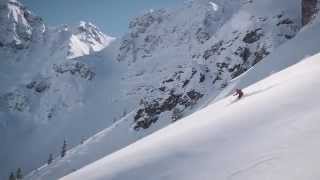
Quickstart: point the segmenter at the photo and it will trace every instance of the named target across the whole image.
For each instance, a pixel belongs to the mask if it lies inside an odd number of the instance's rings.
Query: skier
[[[232,96],[238,96],[238,99],[241,99],[244,94],[242,90],[240,89],[236,89],[235,92],[236,93]]]

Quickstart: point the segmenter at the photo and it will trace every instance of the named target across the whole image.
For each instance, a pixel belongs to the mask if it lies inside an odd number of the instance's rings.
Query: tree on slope
[[[47,160],[48,165],[52,163],[53,159],[53,156],[50,152],[49,156],[48,161]]]
[[[18,168],[16,174],[16,178],[17,180],[21,180],[23,177],[21,168]]]
[[[173,109],[172,114],[172,121],[174,122],[182,118],[183,117],[182,110],[180,110],[180,109],[176,107],[176,108]]]
[[[9,180],[16,180],[16,178],[13,172],[11,172],[9,178]]]
[[[62,159],[66,154],[67,148],[67,144],[65,139],[62,147],[61,155]]]
[[[81,139],[80,143],[83,144],[84,144],[85,140],[84,136],[83,138],[82,136]]]

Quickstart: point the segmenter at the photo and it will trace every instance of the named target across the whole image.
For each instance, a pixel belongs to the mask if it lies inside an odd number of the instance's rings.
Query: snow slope
[[[239,101],[235,101],[233,97],[228,97],[193,114],[176,123],[153,134],[123,149],[61,179],[66,180],[86,179],[91,180],[105,180],[109,179],[116,180],[134,180],[149,179],[155,180],[160,179],[173,180],[182,179],[187,180],[210,179],[231,180],[282,179],[299,180],[303,179],[316,180],[320,178],[320,174],[318,170],[320,159],[318,155],[320,148],[318,141],[320,134],[319,122],[318,117],[320,116],[318,94],[320,87],[318,79],[320,72],[320,55],[318,54],[284,70],[275,74],[245,89],[245,97]]]

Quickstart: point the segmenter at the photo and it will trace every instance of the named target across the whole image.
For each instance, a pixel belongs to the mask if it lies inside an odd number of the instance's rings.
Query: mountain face
[[[115,39],[107,36],[100,31],[97,27],[90,23],[82,22],[78,25],[74,26],[63,26],[54,28],[46,26],[42,19],[36,16],[18,1],[14,0],[0,0],[0,80],[1,84],[0,89],[0,139],[1,143],[0,158],[0,180],[7,176],[7,173],[19,167],[23,168],[27,172],[42,164],[49,151],[57,152],[53,147],[58,145],[57,141],[64,138],[68,128],[64,129],[60,127],[68,127],[67,123],[71,123],[66,116],[69,116],[77,111],[82,111],[80,107],[85,106],[83,102],[86,94],[94,88],[90,87],[96,85],[90,82],[100,83],[95,76],[96,72],[95,66],[105,66],[104,62],[87,62],[74,60],[74,58],[90,54],[101,50],[110,44]]]
[[[137,82],[139,87],[133,89],[132,94],[146,94],[140,101],[140,105],[134,117],[134,129],[138,131],[147,129],[159,120],[171,117],[170,121],[175,121],[175,114],[169,115],[175,111],[182,116],[190,113],[195,105],[205,103],[205,99],[216,96],[228,83],[232,79],[238,76],[260,61],[280,45],[294,37],[300,27],[299,1],[294,1],[290,7],[281,3],[270,12],[264,12],[261,6],[271,6],[272,2],[224,1],[216,1],[214,9],[210,1],[194,1],[178,11],[172,12],[161,10],[149,13],[136,19],[130,23],[131,32],[123,38],[120,47],[120,52],[117,58],[119,62],[128,64],[131,70],[125,78],[129,82]],[[153,81],[145,81],[152,76]],[[167,113],[166,117],[161,118],[163,113]],[[150,85],[139,86],[150,82]]]
[[[162,10],[147,14],[130,23],[131,31],[123,40],[120,47],[120,52],[117,59],[121,62],[127,63],[130,68],[135,69],[134,74],[129,70],[126,79],[130,82],[138,82],[140,79],[144,81],[152,76],[153,82],[147,86],[133,89],[134,93],[147,94],[141,100],[141,105],[134,118],[136,130],[146,129],[159,120],[164,112],[170,113],[174,111],[187,115],[197,102],[217,95],[222,89],[228,85],[228,81],[238,76],[260,61],[280,45],[295,36],[300,27],[299,18],[298,2],[292,2],[296,7],[280,6],[271,12],[257,12],[258,6],[269,5],[274,2],[267,3],[232,1],[216,1],[217,8],[212,8],[209,1],[194,1],[184,9],[170,13]],[[171,121],[175,121],[173,113]]]
[[[319,179],[320,175],[318,171],[319,133],[319,115],[317,94],[319,86],[318,79],[320,72],[319,63],[320,19],[318,15],[317,18],[297,33],[296,37],[277,48],[260,62],[240,76],[229,82],[229,86],[224,89],[219,96],[223,96],[219,102],[213,100],[212,104],[177,122],[112,154],[106,156],[62,178],[64,180],[72,180],[84,177],[89,180],[108,179],[122,180],[131,179],[174,180],[179,179],[196,180],[200,179],[243,180],[270,179],[289,179],[293,180],[306,179]],[[108,131],[114,131],[122,125],[118,124],[98,134],[84,144],[72,150],[69,157],[64,160],[59,160],[52,166],[44,167],[45,171],[40,170],[40,174],[52,170],[57,172],[57,166],[65,165],[64,161],[73,162],[72,167],[78,167],[83,161],[87,162],[89,156],[82,153],[97,154],[93,149],[105,148]],[[244,88],[245,96],[239,102],[235,97],[227,96],[236,87]],[[159,124],[158,120],[153,126]]]
[[[111,78],[104,82],[106,86],[98,86],[105,91],[98,91],[99,95],[93,99],[97,100],[101,96],[107,96],[104,108],[97,109],[108,111],[109,115],[99,114],[106,119],[114,119],[115,123],[70,151],[64,158],[56,158],[52,164],[44,166],[28,175],[25,179],[57,179],[92,162],[112,153],[188,115],[229,94],[234,85],[233,81],[253,67],[262,63],[276,52],[280,53],[278,49],[293,39],[299,33],[302,26],[301,0],[269,1],[260,1],[218,0],[214,1],[204,0],[196,0],[185,3],[183,7],[175,10],[158,10],[147,13],[131,21],[129,33],[114,42],[112,46],[108,47],[98,53],[76,59],[81,62],[101,61],[108,60],[109,64],[104,68],[111,67]],[[251,81],[248,80],[249,85],[276,71],[286,68],[290,63],[277,68],[272,65],[283,62],[279,58],[270,62],[272,67],[262,76],[253,73]],[[106,70],[101,66],[95,77],[103,79]],[[95,111],[88,111],[87,116],[95,119],[96,115],[89,116]]]

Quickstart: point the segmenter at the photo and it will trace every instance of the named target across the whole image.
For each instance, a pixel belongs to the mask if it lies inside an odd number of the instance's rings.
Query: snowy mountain
[[[64,159],[58,157],[49,165],[45,165],[29,174],[25,179],[58,179],[99,159],[112,154],[138,140],[174,122],[199,110],[227,96],[236,87],[246,87],[299,61],[306,56],[319,52],[317,33],[319,27],[317,21],[305,28],[301,29],[302,17],[304,17],[300,0],[291,0],[279,1],[275,0],[261,1],[218,0],[214,1],[204,0],[187,1],[180,9],[152,11],[134,19],[130,24],[130,32],[99,53],[76,59],[81,62],[89,62],[93,61],[106,62],[107,66],[99,66],[96,77],[105,83],[101,84],[93,97],[88,96],[83,98],[92,102],[91,106],[98,109],[87,111],[83,114],[69,119],[79,118],[85,116],[93,120],[89,127],[97,126],[102,131],[69,151]],[[78,139],[89,125],[81,122],[74,130],[78,131]],[[116,122],[108,125],[99,122],[98,118],[112,120]],[[220,112],[216,110],[210,116],[219,116]],[[103,174],[98,178],[105,179],[110,176]],[[106,76],[111,77],[103,81]],[[291,49],[297,49],[294,53]],[[108,112],[104,114],[99,111]]]
[[[193,1],[181,9],[171,12],[161,10],[150,13],[136,19],[130,23],[131,33],[124,37],[120,45],[120,51],[117,60],[128,65],[129,70],[123,79],[130,84],[131,90],[127,93],[142,96],[139,108],[134,118],[134,129],[138,131],[147,129],[159,121],[175,121],[175,117],[169,118],[174,110],[182,115],[187,115],[197,109],[197,105],[205,103],[206,99],[216,96],[223,88],[227,86],[229,81],[244,72],[267,56],[280,45],[295,36],[300,27],[300,1],[291,1],[289,6],[285,3],[272,1],[268,2],[229,1],[216,1],[216,6],[221,8],[212,8],[212,1]],[[270,5],[272,10],[264,11]]]
[[[230,180],[283,179],[297,180],[302,179],[317,180],[320,176],[318,171],[319,159],[318,153],[320,148],[318,141],[319,137],[319,115],[317,94],[320,87],[318,80],[320,73],[320,55],[318,54],[285,70],[275,74],[245,89],[246,96],[239,101],[230,96],[195,113],[174,124],[155,133],[123,149],[61,179],[66,180],[71,180],[84,178],[90,180],[103,180],[107,179],[120,180],[134,180],[147,179],[160,180],[164,179],[169,180],[182,179],[186,180],[211,179]]]
[[[109,37],[107,36],[100,31],[96,26],[91,23],[83,22],[82,20],[79,25],[70,29],[69,47],[69,51],[68,58],[73,58],[80,57],[86,55],[92,54],[92,53],[100,51],[109,45],[114,39],[115,38]]]
[[[26,172],[40,166],[48,156],[48,152],[57,152],[56,148],[64,138],[68,137],[67,132],[74,127],[70,124],[81,123],[81,121],[70,117],[83,111],[81,107],[86,108],[85,102],[86,94],[94,94],[94,88],[102,82],[96,77],[96,68],[108,66],[103,62],[93,60],[89,62],[72,59],[97,52],[108,46],[115,39],[103,34],[97,27],[90,23],[83,22],[75,26],[47,27],[41,18],[36,16],[18,1],[14,0],[0,0],[0,7],[0,91],[0,139],[1,145],[0,154],[0,179],[4,179],[10,171],[15,171],[19,166]],[[97,124],[94,128],[82,131],[80,135],[92,135],[98,131]],[[104,127],[112,123],[110,119]],[[75,131],[68,134],[74,134],[79,133]],[[104,91],[102,88],[98,90]]]

